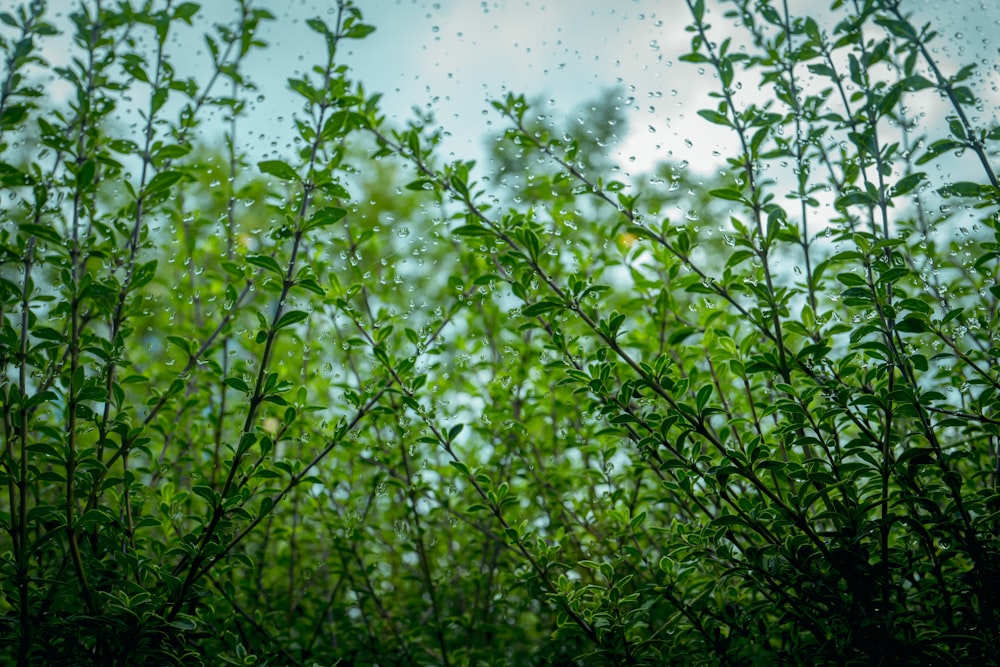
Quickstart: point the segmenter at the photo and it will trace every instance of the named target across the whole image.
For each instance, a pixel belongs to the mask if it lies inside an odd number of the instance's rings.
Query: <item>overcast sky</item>
[[[413,105],[434,108],[438,121],[452,134],[445,148],[461,158],[480,158],[484,137],[499,120],[487,101],[512,92],[545,99],[551,112],[565,112],[617,85],[634,98],[627,134],[616,151],[618,162],[628,170],[643,171],[659,160],[686,161],[701,172],[715,169],[732,150],[736,138],[696,116],[697,110],[715,105],[707,94],[718,89],[714,78],[677,59],[687,50],[691,35],[683,30],[691,19],[684,0],[357,0],[366,20],[378,27],[366,40],[350,42],[345,57],[356,79],[364,81],[368,91],[384,93],[383,110],[398,125],[411,117]],[[324,49],[319,37],[305,26],[306,19],[317,16],[332,22],[335,16],[335,0],[257,0],[255,5],[269,8],[278,20],[264,24],[260,35],[271,47],[254,54],[244,71],[259,84],[262,97],[241,127],[273,138],[278,149],[291,140],[290,115],[300,104],[288,91],[286,80],[323,61]],[[980,93],[994,101],[983,112],[985,124],[995,120],[1000,97],[1000,3],[996,0],[904,0],[903,6],[936,26],[941,34],[936,53],[946,74],[973,58],[980,62]],[[204,72],[206,57],[202,35],[214,22],[233,20],[235,3],[219,0],[204,1],[193,30],[183,31],[172,45],[178,70],[189,68]],[[732,20],[721,17],[720,2],[707,0],[708,19],[716,28],[717,42],[733,32]],[[822,22],[830,0],[788,0],[792,13],[808,13]],[[45,49],[53,64],[65,64],[69,56],[65,41],[51,40]],[[50,0],[49,8],[57,17],[78,4],[75,0]],[[754,100],[757,74],[740,93],[744,100]],[[268,140],[251,159],[264,159],[272,144]],[[933,115],[946,113],[944,105],[921,110]],[[53,86],[54,99],[68,93]]]
[[[361,0],[357,4],[378,32],[349,47],[348,60],[369,91],[383,92],[385,113],[401,123],[410,117],[413,105],[434,107],[439,121],[453,134],[448,148],[459,157],[480,156],[483,136],[498,119],[487,102],[510,91],[548,100],[554,109],[567,111],[618,84],[635,99],[626,136],[618,150],[619,163],[628,169],[644,170],[658,160],[689,161],[694,169],[709,170],[720,164],[735,140],[696,115],[697,110],[713,104],[708,96],[717,83],[710,74],[699,75],[695,66],[677,61],[687,49],[691,35],[683,30],[691,19],[684,0]],[[938,52],[945,70],[971,58],[979,58],[985,93],[997,97],[1000,32],[1000,4],[994,0],[904,0],[904,5],[935,25],[942,35]],[[321,47],[304,25],[305,18],[320,16],[332,20],[331,2],[302,1],[268,3],[279,20],[267,26],[265,36],[273,46],[258,57],[255,76],[261,81],[266,100],[258,110],[269,117],[288,108],[282,82],[290,70],[319,60],[323,53],[309,53]],[[808,13],[821,21],[828,12],[829,0],[788,0],[792,13]],[[717,2],[708,1],[709,19],[718,29],[719,41],[732,29],[732,21],[721,16]]]

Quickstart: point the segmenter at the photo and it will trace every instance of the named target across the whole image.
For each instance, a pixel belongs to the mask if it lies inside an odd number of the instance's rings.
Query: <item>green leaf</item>
[[[741,517],[734,515],[721,515],[713,519],[711,523],[713,527],[723,527],[742,526],[745,522]],[[734,469],[728,472],[732,473],[730,474],[738,472],[738,470]],[[728,465],[727,468],[731,468]]]
[[[488,236],[494,236],[493,232],[487,228],[479,225],[464,225],[453,229],[451,233],[457,236],[477,237]]]
[[[342,208],[334,207],[324,207],[316,210],[310,218],[304,229],[309,230],[324,227],[334,224],[344,218],[347,214],[347,210]]]
[[[958,151],[963,149],[967,146],[964,142],[948,139],[944,139],[933,142],[928,148],[925,153],[916,160],[916,165],[921,165],[935,159],[944,153],[950,151]]]
[[[219,500],[219,494],[216,492],[210,486],[202,485],[194,485],[192,488],[192,492],[196,495],[203,498],[213,507],[217,505]]]
[[[16,128],[24,120],[28,113],[29,109],[28,105],[22,105],[12,104],[0,111],[0,128],[9,129]]]
[[[438,186],[435,180],[423,178],[412,181],[405,186],[407,190],[422,191],[432,191]]]
[[[892,196],[897,196],[905,194],[913,190],[923,181],[927,178],[925,172],[917,172],[908,175],[899,180],[892,188]]]
[[[701,24],[704,18],[705,6],[704,0],[695,0],[691,8],[692,15],[696,24]]]
[[[697,114],[703,118],[714,124],[728,127],[732,127],[732,121],[725,114],[712,110],[703,109],[696,112]]]
[[[677,327],[674,331],[670,333],[668,340],[668,344],[672,346],[676,346],[680,344],[689,337],[697,333],[698,329],[691,327]]]
[[[154,163],[159,164],[165,160],[181,158],[187,155],[191,150],[191,146],[181,145],[167,145],[157,150],[153,158]]]
[[[18,227],[22,233],[32,236],[42,240],[57,244],[63,244],[63,238],[54,230],[46,226],[32,223],[21,223]]]
[[[921,333],[929,330],[927,323],[920,319],[913,317],[907,317],[897,322],[895,327],[897,331],[909,333]]]
[[[709,195],[713,197],[725,200],[741,202],[745,202],[746,201],[742,193],[737,190],[729,188],[724,188],[720,189],[714,189],[709,191]]]
[[[937,191],[944,196],[954,196],[974,198],[979,197],[982,191],[982,185],[972,182],[956,182],[946,185]]]
[[[306,311],[298,310],[293,310],[284,313],[279,319],[275,326],[275,330],[279,330],[298,323],[308,319],[309,315]]]
[[[920,75],[911,75],[902,80],[901,84],[904,90],[913,92],[929,88],[935,87],[934,83],[925,77]]]
[[[242,378],[236,377],[227,377],[224,382],[228,386],[238,391],[245,393],[250,393],[251,390],[248,384]]]
[[[253,255],[247,255],[246,260],[250,264],[271,272],[283,277],[285,272],[273,257],[255,254]]]
[[[949,127],[953,135],[964,142],[968,139],[965,125],[957,118],[953,118],[949,120]]]
[[[377,29],[372,25],[359,23],[352,26],[347,32],[345,36],[352,39],[362,39],[373,33]]]
[[[816,63],[812,64],[808,64],[807,69],[812,73],[820,76],[831,77],[831,78],[836,76],[835,70],[825,63]]]
[[[875,22],[888,30],[892,34],[897,37],[909,41],[917,40],[918,36],[913,27],[907,21],[893,19],[886,17],[876,17]]]
[[[327,295],[327,291],[313,278],[304,278],[298,279],[295,280],[295,286],[300,287],[322,297]]]
[[[292,90],[311,102],[316,103],[320,102],[323,96],[322,92],[314,88],[308,80],[296,78],[288,78],[288,85]],[[285,179],[288,180],[295,180],[293,179]]]
[[[0,184],[8,186],[18,186],[31,184],[33,180],[29,175],[6,163],[0,163]]]
[[[157,173],[149,182],[144,191],[146,196],[150,196],[163,193],[167,191],[184,177],[184,173],[174,170],[168,170]]]
[[[174,8],[174,17],[190,25],[192,24],[191,19],[200,9],[200,7],[197,3],[191,2],[184,2]]]
[[[726,262],[726,268],[731,268],[736,266],[749,258],[753,257],[754,253],[749,250],[741,250],[743,249],[732,252]]]
[[[258,167],[261,173],[271,175],[283,180],[290,181],[300,181],[299,177],[296,171],[290,165],[283,161],[277,160],[267,160],[258,162]]]
[[[29,397],[24,403],[23,407],[29,409],[43,404],[43,403],[56,400],[58,397],[55,393],[49,390],[46,390]]]
[[[564,304],[558,301],[552,300],[544,300],[528,305],[522,309],[521,314],[526,317],[536,317],[555,310],[560,310],[565,308]]]
[[[454,191],[463,199],[467,199],[469,195],[468,185],[465,179],[458,174],[451,176],[449,182]]]
[[[858,205],[868,207],[875,206],[877,202],[866,192],[861,191],[857,191],[840,196],[836,201],[837,208],[846,208],[850,206]]]
[[[93,183],[96,173],[96,164],[94,160],[87,159],[80,167],[77,173],[76,184],[78,189],[83,190],[87,188]]]
[[[158,260],[153,259],[138,266],[133,275],[131,285],[131,289],[138,289],[150,283],[155,277],[158,264]]]
[[[306,20],[307,26],[315,32],[324,35],[330,34],[330,31],[325,22],[318,18],[310,18]]]
[[[190,632],[195,630],[199,627],[197,623],[192,617],[181,615],[177,618],[170,622],[170,626],[186,632]]]
[[[710,63],[711,61],[708,57],[700,53],[693,52],[682,55],[678,58],[680,61],[692,63]]]
[[[699,413],[704,410],[714,391],[714,386],[711,384],[706,384],[699,389],[696,396],[696,406]]]

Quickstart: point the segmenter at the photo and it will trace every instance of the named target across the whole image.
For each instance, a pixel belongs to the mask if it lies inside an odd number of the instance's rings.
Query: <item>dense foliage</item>
[[[197,25],[197,3],[80,1],[64,36],[37,0],[0,13],[5,64],[0,92],[0,483],[0,661],[18,665],[430,665],[988,665],[1000,656],[1000,433],[996,140],[974,63],[954,71],[938,60],[940,37],[914,20],[906,0],[835,0],[827,23],[789,14],[785,1],[689,0],[691,48],[681,59],[717,78],[716,106],[699,111],[709,129],[732,133],[740,148],[711,179],[666,162],[652,174],[626,175],[601,151],[616,135],[607,129],[633,102],[620,90],[575,122],[542,113],[516,94],[494,103],[507,128],[484,164],[442,158],[442,131],[429,117],[395,128],[339,59],[346,43],[373,31],[350,0],[339,0],[329,22],[307,22],[328,48],[309,74],[289,79],[290,91],[257,91],[244,65],[274,17],[248,0],[233,0],[235,21],[207,32],[204,70],[192,79],[172,66],[173,32]],[[295,98],[295,144],[263,161],[250,161],[243,134],[252,101],[261,93]],[[60,38],[73,46],[69,65],[49,66],[43,46]],[[72,92],[63,103],[47,94],[58,84]]]

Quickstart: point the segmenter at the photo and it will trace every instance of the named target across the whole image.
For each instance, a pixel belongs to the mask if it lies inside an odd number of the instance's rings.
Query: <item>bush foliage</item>
[[[290,92],[257,91],[245,64],[275,17],[249,0],[233,1],[234,21],[207,30],[202,75],[191,79],[171,65],[177,30],[202,30],[197,3],[120,1],[75,4],[64,31],[37,0],[1,12],[0,191],[0,483],[0,660],[15,665],[501,665],[988,665],[1000,655],[998,208],[995,141],[975,64],[955,69],[941,60],[934,26],[920,24],[905,0],[835,0],[827,22],[790,14],[785,2],[688,0],[690,50],[680,58],[716,78],[713,106],[697,113],[739,145],[720,173],[703,179],[667,162],[650,174],[625,174],[607,159],[608,123],[635,102],[620,93],[576,125],[545,114],[517,94],[493,103],[506,128],[483,165],[444,156],[432,117],[395,127],[340,59],[347,43],[373,31],[350,0],[338,0],[329,21],[307,21],[327,47],[310,71],[288,79]],[[260,92],[294,98],[294,144],[258,162],[248,154],[247,115]],[[49,65],[43,46],[57,39],[72,46],[68,65]],[[71,93],[61,102],[46,93],[58,84]]]

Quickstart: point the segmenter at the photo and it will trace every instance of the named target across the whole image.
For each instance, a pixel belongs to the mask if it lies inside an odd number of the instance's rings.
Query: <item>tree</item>
[[[252,164],[241,148],[241,124],[256,90],[243,65],[271,14],[239,0],[235,20],[206,35],[210,77],[186,80],[170,65],[170,31],[195,23],[197,4],[80,3],[72,15],[75,58],[67,67],[49,68],[40,45],[59,32],[39,2],[0,14],[6,68],[0,95],[0,178],[7,193],[0,214],[0,351],[3,444],[0,448],[3,660],[12,664],[813,664],[997,664],[1000,619],[997,475],[997,183],[989,148],[1000,133],[970,120],[979,99],[972,65],[950,74],[934,57],[935,34],[896,0],[835,0],[831,28],[772,3],[689,1],[691,48],[682,58],[718,76],[717,106],[698,113],[741,142],[723,174],[699,179],[668,163],[637,179],[614,170],[599,150],[615,105],[597,108],[581,136],[513,94],[494,103],[508,127],[489,165],[442,160],[432,118],[392,128],[371,95],[338,60],[344,42],[373,31],[350,1],[339,0],[331,22],[308,21],[328,49],[312,72],[288,80],[301,106],[292,150]],[[952,105],[942,127],[907,115],[916,100],[939,97]],[[923,167],[957,154],[980,175],[956,182]],[[62,107],[45,101],[39,71],[59,77],[76,92]],[[126,100],[143,100],[137,125],[116,124],[112,111]],[[719,13],[739,24],[734,37],[715,38],[708,20]],[[771,103],[748,104],[735,83],[772,90]],[[225,118],[222,148],[210,146],[209,112]]]

